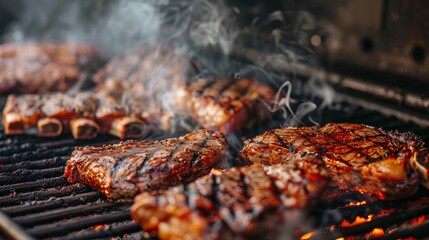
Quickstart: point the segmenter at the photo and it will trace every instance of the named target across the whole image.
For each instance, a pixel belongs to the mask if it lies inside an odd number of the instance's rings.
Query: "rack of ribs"
[[[3,123],[6,134],[20,134],[35,130],[37,129],[38,135],[46,137],[53,137],[58,136],[64,132],[71,131],[73,135],[76,139],[86,139],[93,138],[99,133],[99,126],[95,121],[93,112],[96,110],[97,103],[90,92],[81,92],[74,96],[70,96],[62,93],[54,93],[42,95],[21,95],[19,96],[12,94],[8,97],[2,116],[3,118]]]
[[[139,50],[113,60],[95,74],[94,79],[98,85],[93,93],[86,92],[70,95],[63,93],[36,95],[9,96],[3,114],[3,122],[6,134],[22,134],[37,128],[40,136],[54,137],[70,129],[75,139],[88,139],[93,138],[99,133],[104,134],[108,133],[122,139],[137,138],[146,134],[149,129],[156,128],[168,130],[170,125],[171,114],[163,110],[162,105],[148,92],[153,82],[164,82],[157,80],[164,79],[166,84],[169,77],[183,80],[184,76],[178,73],[182,68],[183,57],[180,64],[175,64],[176,58],[167,51],[156,50],[152,51]],[[160,67],[151,64],[161,63]],[[155,79],[151,81],[150,76]]]
[[[40,93],[57,91],[64,92],[68,90],[80,81],[88,80],[92,73],[98,68],[102,61],[100,55],[88,45],[69,43],[9,43],[0,45],[0,95],[12,93]]]
[[[64,176],[70,182],[83,182],[98,190],[108,198],[117,199],[130,199],[140,192],[163,189],[176,185],[193,181],[199,177],[207,174],[217,163],[223,159],[227,149],[226,138],[220,133],[202,129],[177,138],[173,138],[157,141],[128,141],[100,147],[80,147],[76,148],[67,162]]]
[[[147,232],[155,232],[159,239],[251,239],[274,239],[285,234],[285,225],[288,229],[292,229],[302,222],[304,213],[310,209],[317,201],[328,182],[328,174],[321,161],[314,155],[302,155],[300,159],[287,164],[276,164],[269,166],[255,164],[245,167],[234,168],[222,171],[218,170],[213,170],[210,175],[202,177],[191,183],[185,184],[171,188],[163,192],[146,192],[139,195],[135,198],[131,211],[132,218]]]
[[[333,181],[341,188],[345,190],[355,190],[364,191],[377,196],[382,199],[400,199],[414,194],[418,190],[419,177],[423,185],[428,186],[428,158],[427,151],[423,146],[423,142],[411,133],[401,134],[397,132],[388,132],[381,129],[360,124],[338,123],[331,123],[324,126],[306,127],[293,127],[270,130],[252,139],[245,141],[243,150],[239,153],[241,158],[254,163],[267,164],[287,163],[296,158],[296,154],[313,154],[322,160]]]

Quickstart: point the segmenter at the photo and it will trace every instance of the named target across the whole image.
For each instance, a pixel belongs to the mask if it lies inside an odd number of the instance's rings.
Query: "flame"
[[[314,232],[311,232],[307,233],[300,237],[302,238],[299,239],[303,240],[306,240],[311,238],[314,234]]]
[[[374,215],[373,214],[369,214],[367,218],[358,216],[355,219],[352,223],[350,223],[346,220],[343,220],[340,225],[342,227],[347,227],[356,225],[371,221],[373,219]]]
[[[357,202],[352,202],[348,203],[345,207],[358,206],[367,204],[368,203],[364,200],[365,201]]]

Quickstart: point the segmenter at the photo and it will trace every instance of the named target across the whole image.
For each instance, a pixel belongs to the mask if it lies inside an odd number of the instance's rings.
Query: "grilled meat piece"
[[[416,154],[422,149],[423,142],[411,134],[400,134],[396,132],[387,132],[381,129],[360,124],[332,123],[322,127],[293,127],[270,130],[252,139],[245,141],[243,150],[239,153],[242,159],[255,163],[267,164],[286,163],[303,154],[315,154],[324,161],[326,167],[333,181],[341,188],[347,190],[362,190],[376,195],[382,199],[397,199],[409,196],[416,192],[418,187],[418,173],[410,160],[418,158],[423,159]],[[420,172],[426,175],[422,176],[423,180],[427,176],[426,168],[415,159],[415,164],[421,166]]]
[[[94,76],[94,80],[98,85],[102,85],[108,81],[118,81],[125,90],[132,95],[142,97],[152,97],[157,93],[171,88],[172,84],[186,81],[193,69],[192,69],[190,60],[174,52],[174,49],[168,48],[164,46],[158,46],[148,51],[148,48],[137,50],[113,59],[104,67],[99,70]]]
[[[293,228],[300,223],[300,215],[315,203],[327,184],[329,178],[321,160],[314,155],[303,156],[306,161],[296,161],[290,164],[278,164],[270,166],[255,164],[247,167],[235,168],[223,171],[215,170],[209,175],[202,177],[191,183],[171,188],[161,193],[142,193],[135,198],[131,211],[132,218],[141,225],[142,229],[148,232],[154,231],[160,239],[246,239],[250,237],[254,239],[277,239],[280,234],[285,234],[285,225],[293,234]]]
[[[118,199],[125,199],[134,197],[137,193],[165,188],[183,183],[189,182],[208,173],[217,162],[222,159],[227,147],[226,141],[221,133],[202,129],[177,138],[173,138],[159,141],[130,141],[99,147],[78,147],[73,153],[67,164],[64,176],[71,183],[81,181],[100,191],[109,198]]]
[[[66,43],[9,43],[0,46],[0,94],[5,94],[13,92],[20,93],[31,93],[53,91],[66,91],[76,84],[78,81],[87,79],[90,73],[94,71],[99,65],[102,59],[89,45]]]
[[[183,108],[201,124],[205,128],[220,131],[224,133],[229,133],[244,127],[248,127],[267,118],[272,114],[267,106],[275,97],[275,93],[272,88],[265,84],[260,83],[254,80],[246,79],[238,79],[224,78],[222,79],[210,79],[197,81],[185,87],[185,89],[180,90],[177,99],[182,99],[178,102],[184,103],[178,107]]]

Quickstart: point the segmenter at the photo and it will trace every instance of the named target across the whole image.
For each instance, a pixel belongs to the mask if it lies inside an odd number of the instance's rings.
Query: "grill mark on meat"
[[[212,201],[214,206],[218,207],[219,205],[218,190],[219,184],[218,186],[217,179],[220,177],[212,173],[211,178],[212,182],[211,183],[211,193],[209,197],[211,201]]]
[[[169,163],[171,162],[173,158],[176,153],[182,150],[187,146],[183,144],[185,143],[185,142],[181,140],[177,143],[181,145],[176,146],[171,152],[170,150],[170,153],[168,159],[167,157],[167,162]]]
[[[198,89],[195,90],[195,93],[200,96],[204,93],[205,90],[210,87],[216,83],[216,80],[212,80],[208,81],[202,86]]]
[[[188,195],[190,195],[189,188],[187,184],[182,184],[183,193],[185,197],[185,201],[187,206],[189,206],[191,210],[194,210],[195,208],[194,204],[192,204],[190,200],[191,198],[192,197]]]
[[[280,202],[282,202],[281,196],[282,194],[276,183],[276,179],[274,177],[270,177],[269,179],[270,181],[271,187],[272,185],[273,192],[276,197],[276,199]]]
[[[314,141],[310,140],[307,136],[298,131],[298,134],[304,138],[307,141],[311,143],[321,152],[325,154],[327,154],[326,153],[326,149],[317,144],[314,144]],[[340,158],[336,156],[329,154],[326,155],[328,155],[333,157],[338,161],[350,167],[354,167],[348,162],[347,162]],[[330,135],[319,131],[318,128],[315,128],[317,133],[315,134],[322,134],[326,137],[327,137],[331,140],[332,140],[337,143],[340,143],[331,136]]]
[[[353,150],[349,152],[353,152],[353,151],[363,155],[368,159],[372,160],[372,158],[368,155],[362,152],[348,144],[349,143],[352,141],[350,140],[350,142],[341,142],[337,140],[330,134],[323,132],[322,133],[323,135],[329,138],[335,142],[337,144],[343,144]],[[344,164],[345,164],[350,167],[354,167],[351,164],[336,156],[329,154],[330,156],[335,158],[336,160],[341,162]],[[341,130],[345,132],[345,131],[349,132],[341,126],[338,126]],[[353,141],[357,141],[355,140],[357,139],[353,140]]]
[[[239,171],[240,179],[240,185],[242,189],[243,194],[246,200],[247,199],[250,197],[249,192],[248,185],[245,180],[246,180],[246,178],[245,173],[244,175],[242,171]]]
[[[297,148],[293,145],[285,142],[285,141],[282,137],[277,134],[276,134],[275,130],[270,130],[269,132],[275,136],[282,146],[288,149],[291,153],[295,153],[296,149]]]
[[[227,79],[229,80],[219,83],[224,85],[219,89],[218,93],[214,99],[215,102],[217,103],[220,99],[221,98],[223,93],[226,92],[226,91],[234,86],[233,81],[232,79]],[[229,96],[228,98],[230,98]]]
[[[160,148],[156,148],[155,146],[155,148],[149,151],[145,156],[143,160],[139,166],[135,169],[137,170],[135,175],[134,178],[135,179],[143,172],[146,165],[149,161],[158,151],[163,150]]]
[[[201,155],[196,153],[197,152],[193,152],[193,154],[192,158],[189,162],[188,168],[188,172],[192,172],[192,170],[194,166],[195,162],[201,158]],[[214,132],[210,133],[208,137],[203,140],[203,141],[198,144],[197,144],[201,149],[205,148],[208,142],[212,139],[213,133]],[[185,181],[186,183],[187,181],[187,179],[193,174],[188,174],[188,175],[184,177]]]

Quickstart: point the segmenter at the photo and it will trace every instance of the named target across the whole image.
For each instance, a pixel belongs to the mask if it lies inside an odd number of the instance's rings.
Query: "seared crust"
[[[346,123],[340,124],[332,123],[322,127],[294,127],[270,130],[252,139],[246,141],[243,149],[240,153],[240,157],[251,162],[264,164],[283,163],[288,162],[302,154],[317,154],[324,162],[331,177],[339,187],[346,190],[351,189],[366,191],[383,199],[397,199],[409,196],[416,192],[418,187],[418,174],[410,164],[410,160],[416,151],[422,147],[422,142],[412,134],[400,134],[360,124],[350,124]]]
[[[64,176],[70,182],[83,182],[100,191],[109,198],[131,198],[140,192],[160,189],[191,181],[210,172],[212,168],[224,155],[227,145],[222,133],[205,130],[199,130],[178,138],[174,138],[158,141],[130,141],[99,147],[78,147],[67,162]]]
[[[82,78],[86,78],[86,73],[90,73],[98,67],[101,61],[100,56],[90,46],[82,44],[64,43],[8,43],[0,46],[0,94],[15,92],[16,93],[31,93],[53,91],[58,91],[62,92],[66,91],[76,84]]]
[[[185,104],[181,104],[180,108],[185,108],[189,114],[196,118],[201,125],[206,128],[220,131],[226,133],[235,131],[244,127],[248,127],[269,117],[271,112],[267,106],[272,102],[276,94],[272,88],[265,84],[260,83],[254,80],[242,78],[241,79],[221,78],[223,79],[209,79],[197,81],[186,87],[186,90],[178,90],[187,94],[187,97],[182,97],[181,101],[185,101]]]
[[[248,167],[234,168],[223,171],[213,171],[211,175],[202,177],[192,183],[172,188],[160,193],[142,193],[135,198],[131,211],[132,218],[141,225],[145,231],[155,231],[160,239],[221,239],[243,237],[250,237],[258,239],[274,239],[285,224],[299,224],[298,215],[294,215],[293,222],[288,223],[287,218],[291,210],[300,210],[307,209],[315,203],[328,182],[328,175],[321,161],[308,155],[307,162],[299,161],[286,165],[280,164],[269,166],[264,166],[257,164]]]

